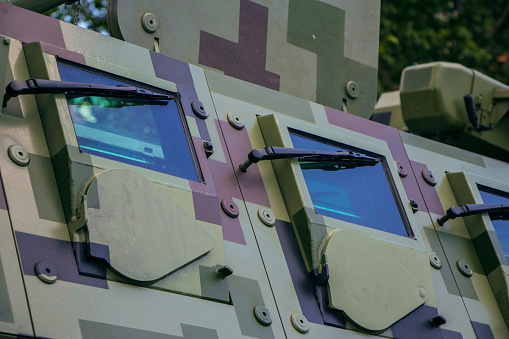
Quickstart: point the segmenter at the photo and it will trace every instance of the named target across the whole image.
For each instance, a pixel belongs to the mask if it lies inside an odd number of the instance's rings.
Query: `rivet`
[[[425,298],[427,296],[427,292],[423,287],[419,287],[418,290],[419,295],[421,298]]]
[[[151,13],[145,13],[142,17],[142,25],[146,32],[150,33],[154,33],[157,29],[158,27],[158,23],[157,19],[155,15]]]
[[[11,39],[7,37],[5,37],[3,38],[3,42],[5,45],[9,45],[11,41]]]
[[[231,112],[230,111],[227,115],[227,119],[232,127],[233,127],[238,130],[242,130],[244,127],[245,126],[243,120],[239,114]]]
[[[194,100],[191,105],[193,110],[194,114],[201,119],[205,119],[208,117],[208,113],[205,110],[204,106],[201,101],[197,100]]]
[[[261,324],[265,326],[269,326],[272,322],[272,321],[269,310],[264,306],[260,305],[254,307],[254,314],[256,318]]]
[[[470,266],[467,261],[463,260],[458,260],[457,262],[457,266],[459,270],[463,275],[467,277],[471,277],[473,273],[473,272]]]
[[[436,184],[437,183],[435,178],[431,171],[428,169],[426,169],[421,172],[423,178],[426,182],[428,184],[432,186],[435,186]]]
[[[431,266],[435,268],[436,269],[440,269],[442,266],[441,262],[439,258],[435,252],[430,252],[429,255],[430,262]]]
[[[26,166],[29,164],[30,160],[29,155],[21,146],[17,145],[11,145],[8,149],[8,154],[11,160],[20,166]]]
[[[345,87],[347,95],[351,98],[354,99],[358,97],[360,93],[360,89],[358,85],[355,81],[348,81]]]
[[[269,209],[261,207],[258,211],[258,216],[261,221],[267,226],[271,227],[275,225],[276,220],[274,215],[273,214]]]
[[[400,177],[405,177],[409,174],[408,173],[405,167],[402,163],[398,162],[397,163],[397,167],[398,173]]]
[[[58,277],[57,276],[57,272],[54,266],[45,261],[40,261],[35,265],[34,269],[37,276],[40,280],[48,284],[52,284],[56,282]]]
[[[227,199],[223,199],[221,202],[221,206],[223,210],[229,217],[233,218],[237,218],[239,214],[239,210],[236,204],[231,200]]]
[[[298,331],[302,333],[306,333],[308,332],[310,327],[308,322],[307,320],[302,314],[298,313],[295,313],[291,315],[291,321],[294,328]]]
[[[217,269],[216,271],[220,277],[224,279],[232,274],[233,274],[233,269],[227,265],[226,265]]]

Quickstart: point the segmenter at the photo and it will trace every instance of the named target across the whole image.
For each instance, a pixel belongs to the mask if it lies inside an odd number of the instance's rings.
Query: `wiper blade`
[[[5,89],[5,93],[2,107],[6,107],[7,103],[10,98],[20,95],[29,94],[66,93],[71,95],[90,96],[133,98],[159,100],[170,100],[174,99],[170,95],[150,91],[132,86],[109,86],[97,84],[90,84],[37,79],[30,79],[26,81],[13,81],[9,83]]]
[[[299,161],[314,163],[330,163],[331,165],[347,167],[351,168],[359,166],[369,166],[376,165],[380,160],[360,154],[348,151],[341,151],[333,152],[317,150],[301,149],[278,147],[268,147],[264,149],[253,149],[248,155],[248,159],[242,164],[239,167],[242,172],[246,172],[247,168],[253,163],[256,163],[263,160],[269,160],[293,158],[299,158]]]
[[[453,206],[446,211],[446,215],[441,218],[437,221],[441,227],[446,221],[450,219],[454,219],[457,217],[461,217],[485,213],[489,213],[491,220],[509,220],[509,204],[468,204],[457,207],[458,206]]]

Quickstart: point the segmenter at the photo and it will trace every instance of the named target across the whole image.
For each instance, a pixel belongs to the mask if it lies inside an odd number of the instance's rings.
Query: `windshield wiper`
[[[446,221],[450,219],[454,219],[457,217],[461,217],[485,213],[489,213],[491,220],[509,220],[509,204],[467,204],[459,207],[453,206],[446,211],[446,215],[441,218],[437,221],[441,227]]]
[[[360,154],[348,151],[341,151],[333,152],[317,150],[301,149],[278,147],[268,147],[264,149],[253,149],[248,155],[248,159],[242,164],[239,167],[242,172],[246,172],[247,169],[251,164],[256,163],[262,160],[269,160],[293,158],[298,158],[308,169],[313,168],[319,168],[314,164],[319,163],[327,163],[331,166],[337,166],[345,168],[352,168],[362,166],[372,166],[377,164],[380,160]],[[322,166],[325,168],[328,166]]]
[[[71,95],[108,97],[129,98],[159,100],[171,100],[174,98],[169,95],[150,91],[132,86],[108,86],[97,84],[90,84],[37,79],[30,79],[26,81],[13,81],[9,83],[5,89],[5,93],[2,107],[6,107],[7,103],[10,98],[20,95],[29,94],[66,93]]]

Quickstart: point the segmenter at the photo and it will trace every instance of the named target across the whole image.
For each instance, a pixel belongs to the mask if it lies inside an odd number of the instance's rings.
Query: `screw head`
[[[20,166],[26,166],[29,164],[30,160],[28,152],[25,151],[21,146],[17,145],[11,145],[8,149],[8,154],[11,160],[15,163]]]
[[[463,260],[458,260],[457,262],[457,266],[459,270],[463,275],[467,277],[471,277],[473,273],[473,272],[470,266],[467,261]]]
[[[360,89],[358,85],[355,81],[348,81],[345,87],[346,91],[347,94],[350,98],[355,99],[359,96],[360,92]]]
[[[239,210],[237,205],[231,200],[227,199],[223,199],[221,202],[221,206],[223,210],[229,217],[233,218],[237,218],[239,214]]]
[[[265,326],[269,326],[272,322],[272,321],[269,310],[264,306],[260,305],[254,307],[254,314],[256,318],[261,324]]]
[[[405,166],[402,163],[398,162],[397,163],[397,167],[399,176],[401,177],[405,177],[409,174],[408,173]]]
[[[155,15],[151,13],[145,13],[142,17],[142,25],[146,32],[150,33],[154,33],[157,29],[158,27],[158,23],[157,19]]]
[[[57,276],[57,272],[54,266],[49,263],[45,261],[41,261],[37,263],[36,264],[34,268],[34,269],[37,276],[40,280],[48,284],[52,284],[56,282],[58,277]]]
[[[227,115],[227,119],[232,127],[233,127],[238,130],[242,130],[244,127],[245,126],[243,120],[239,114],[231,112],[230,111]]]
[[[435,268],[436,269],[440,269],[442,266],[441,262],[439,258],[435,252],[430,252],[429,254],[430,262],[431,266]]]
[[[308,332],[310,327],[308,322],[307,320],[302,314],[298,313],[295,313],[291,315],[291,321],[294,328],[298,331],[302,333],[306,333]]]
[[[204,106],[201,101],[197,100],[196,100],[191,103],[191,104],[193,111],[197,117],[198,117],[201,119],[205,119],[208,117],[208,113],[205,110]]]
[[[271,227],[275,225],[276,220],[275,217],[269,209],[265,208],[260,208],[258,211],[258,216],[261,221],[267,226]]]
[[[435,178],[431,171],[427,169],[426,169],[421,172],[423,178],[426,182],[428,184],[432,186],[435,186],[437,183]]]

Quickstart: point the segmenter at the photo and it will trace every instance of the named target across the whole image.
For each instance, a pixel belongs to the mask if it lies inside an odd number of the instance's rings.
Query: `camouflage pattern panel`
[[[503,229],[494,227],[488,214],[479,214],[447,221],[441,226],[437,222],[451,206],[460,206],[466,204],[483,204],[482,191],[490,192],[494,190],[503,194],[509,190],[508,179],[508,164],[489,158],[424,139],[401,131],[401,136],[412,165],[412,170],[418,182],[431,218],[424,227],[430,248],[439,258],[442,268],[434,270],[435,291],[438,286],[443,286],[437,299],[439,308],[448,320],[447,314],[456,317],[457,309],[452,305],[465,305],[472,328],[478,337],[508,337],[509,317],[507,263],[505,246],[507,238]],[[442,327],[448,328],[449,322]]]
[[[1,295],[8,293],[11,306],[5,308],[5,321],[16,315],[15,326],[2,326],[2,333],[35,335],[39,337],[198,338],[285,337],[248,216],[229,158],[202,69],[138,47],[8,5],[1,4],[0,30],[6,33],[19,51],[5,62],[9,70],[24,67],[26,71],[9,75],[6,81],[34,78],[77,82],[130,84],[159,93],[168,93],[172,101],[106,98],[87,96],[87,101],[61,94],[22,95],[10,99],[2,111],[5,158],[2,162],[6,200],[12,205],[4,225],[12,236],[2,238],[2,271],[11,273]],[[11,29],[10,23],[25,15],[35,26],[46,26],[47,36],[40,32],[35,43],[31,34]],[[104,124],[100,116],[111,109],[120,111],[109,118],[126,117],[119,125]],[[24,282],[34,328],[33,333],[28,317],[24,328],[22,315],[28,316],[21,278]],[[15,237],[21,263],[17,265],[13,239],[12,233]],[[171,134],[161,132],[159,144],[152,128],[158,131],[172,130]],[[171,154],[173,160],[157,166],[166,154]],[[7,151],[10,145],[20,145],[13,149],[10,158]],[[125,107],[137,114],[121,112]],[[173,152],[187,149],[187,155]],[[29,161],[17,159],[27,154]],[[8,264],[4,264],[4,258],[11,258]],[[144,132],[149,136],[135,137]],[[129,120],[136,123],[126,127]]]
[[[198,65],[232,77],[334,108],[346,110],[350,113],[367,118],[371,116],[376,98],[376,85],[378,61],[378,42],[380,1],[313,0],[263,1],[238,0],[220,1],[166,1],[162,0],[134,1],[110,0],[108,4],[108,19],[112,36],[191,64]]]

